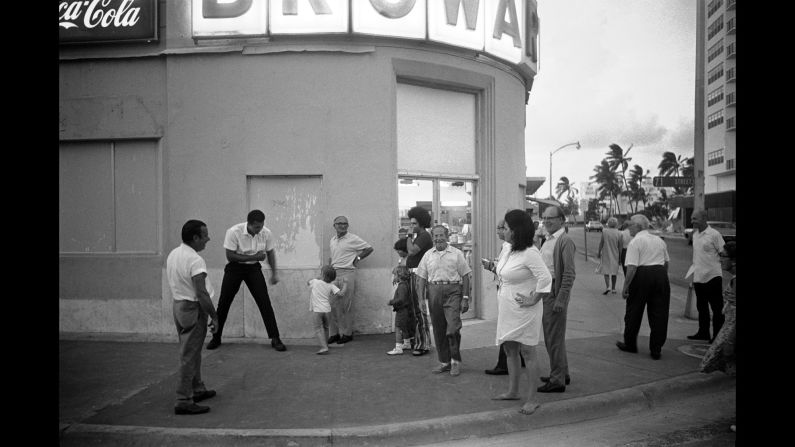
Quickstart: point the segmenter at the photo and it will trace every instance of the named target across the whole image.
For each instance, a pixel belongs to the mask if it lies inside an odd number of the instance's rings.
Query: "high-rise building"
[[[695,208],[706,208],[710,220],[732,221],[736,220],[736,52],[736,0],[698,0],[695,103]]]

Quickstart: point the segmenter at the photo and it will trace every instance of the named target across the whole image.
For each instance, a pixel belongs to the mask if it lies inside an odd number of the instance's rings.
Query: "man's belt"
[[[455,284],[460,284],[463,282],[459,281],[430,281],[430,284],[440,285]]]

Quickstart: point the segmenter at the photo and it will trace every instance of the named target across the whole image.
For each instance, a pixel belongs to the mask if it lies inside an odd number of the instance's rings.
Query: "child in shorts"
[[[321,278],[310,279],[307,283],[310,288],[310,309],[313,313],[313,323],[316,336],[320,343],[320,350],[315,354],[323,355],[328,353],[328,346],[327,342],[329,335],[329,331],[328,327],[331,309],[331,299],[338,299],[342,297],[347,287],[346,281],[342,278],[336,282],[336,271],[329,265],[324,265],[321,270]]]

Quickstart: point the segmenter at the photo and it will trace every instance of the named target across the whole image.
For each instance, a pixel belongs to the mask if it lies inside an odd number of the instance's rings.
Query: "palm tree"
[[[633,145],[633,144],[625,151],[618,145],[614,143],[609,145],[610,150],[607,153],[607,162],[613,172],[617,172],[620,167],[621,173],[621,179],[623,180],[624,188],[627,189],[626,172],[632,158],[627,156]]]
[[[637,206],[638,202],[646,203],[646,192],[642,185],[643,180],[650,177],[647,175],[651,172],[647,169],[644,174],[642,166],[636,164],[629,172],[629,179],[627,180],[629,188],[628,198],[635,203],[635,207],[633,209],[633,213],[637,211]]]
[[[662,160],[658,166],[659,172],[661,176],[679,176],[680,170],[682,169],[685,159],[681,155],[677,157],[674,153],[669,151],[665,151],[662,156]]]
[[[600,186],[597,189],[599,199],[602,200],[608,196],[610,199],[610,208],[612,211],[612,202],[617,198],[617,194],[620,193],[621,189],[616,173],[610,168],[607,159],[603,159],[600,164],[595,166],[594,169],[595,174],[589,177]]]
[[[568,178],[564,176],[560,178],[560,180],[556,186],[555,192],[557,193],[557,199],[560,200],[560,197],[565,193],[569,198],[573,195],[578,193],[578,190],[572,186]]]

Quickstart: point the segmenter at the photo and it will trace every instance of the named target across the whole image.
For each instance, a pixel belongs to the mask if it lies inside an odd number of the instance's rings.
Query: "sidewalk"
[[[495,321],[467,320],[462,331],[463,373],[457,377],[429,373],[437,363],[435,352],[422,357],[385,355],[394,345],[394,334],[356,335],[353,341],[325,356],[317,356],[314,340],[285,340],[288,352],[273,351],[268,340],[240,342],[231,338],[215,351],[203,351],[203,379],[219,395],[205,402],[212,410],[201,416],[175,416],[173,410],[177,363],[176,342],[132,335],[61,334],[59,361],[59,416],[62,445],[84,445],[92,443],[123,445],[406,445],[496,434],[569,423],[648,408],[678,396],[717,392],[734,393],[734,380],[719,373],[707,375],[696,372],[706,344],[689,342],[685,336],[694,332],[698,322],[683,317],[686,290],[673,284],[668,336],[660,361],[651,360],[648,351],[648,325],[644,320],[637,354],[624,353],[615,348],[615,341],[622,339],[624,302],[619,295],[601,295],[604,286],[601,276],[592,274],[594,264],[577,255],[577,278],[568,316],[567,348],[572,381],[564,393],[538,394],[542,407],[532,416],[518,414],[519,401],[492,401],[490,397],[507,389],[507,376],[492,376],[482,373],[496,363],[498,348],[494,345]],[[542,343],[538,347],[540,374],[548,373],[548,357]]]

